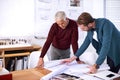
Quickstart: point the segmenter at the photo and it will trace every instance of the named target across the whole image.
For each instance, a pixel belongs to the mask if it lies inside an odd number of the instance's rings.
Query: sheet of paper
[[[98,71],[105,70],[109,70],[110,68],[107,64],[103,63],[105,64],[102,64],[98,70]]]
[[[9,74],[9,71],[4,68],[2,68],[1,72],[0,70],[0,75]]]
[[[85,74],[84,75],[80,75],[80,79],[81,78],[85,80],[101,80],[101,79],[96,77]]]
[[[120,75],[107,70],[104,71],[100,71],[95,74],[91,74],[102,79],[107,80],[113,80],[115,78],[120,77]],[[104,74],[104,75],[103,76],[103,74]]]
[[[90,65],[84,64],[79,64],[75,63],[77,64],[71,65],[70,64],[68,69],[63,72],[66,73],[72,73],[70,74],[76,73],[80,73],[78,74],[83,73],[88,73],[90,69],[87,67]]]
[[[48,68],[47,69],[60,65],[58,64],[61,64],[61,60],[55,60],[51,61],[45,62],[44,68]]]

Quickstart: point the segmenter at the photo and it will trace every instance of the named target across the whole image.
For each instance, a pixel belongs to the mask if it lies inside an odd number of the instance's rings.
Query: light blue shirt
[[[104,61],[107,56],[109,56],[113,61],[116,67],[119,63],[120,65],[120,33],[112,22],[107,19],[103,18],[97,18],[99,19],[95,19],[95,25],[96,29],[95,30],[97,33],[97,37],[98,41],[94,40],[93,38],[93,34],[94,30],[91,30],[87,32],[87,35],[83,43],[79,49],[77,51],[75,55],[75,56],[79,57],[80,55],[84,53],[84,52],[88,47],[90,44],[91,42],[93,46],[96,50],[96,51],[98,54],[99,55],[96,61],[96,64],[101,65]]]

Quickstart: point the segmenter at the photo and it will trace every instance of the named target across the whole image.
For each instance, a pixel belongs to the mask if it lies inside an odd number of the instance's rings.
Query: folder
[[[9,71],[4,68],[2,68],[0,72],[0,80],[12,80],[12,75],[13,74],[9,73]]]
[[[0,80],[12,80],[12,74],[10,73],[8,74],[0,75]]]

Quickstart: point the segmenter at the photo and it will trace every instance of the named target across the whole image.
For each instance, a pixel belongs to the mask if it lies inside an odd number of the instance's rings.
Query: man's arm
[[[77,52],[78,48],[78,27],[76,23],[73,29],[72,38],[71,36],[72,40],[71,38],[72,47],[74,54]],[[78,57],[76,60],[79,61],[80,61]]]

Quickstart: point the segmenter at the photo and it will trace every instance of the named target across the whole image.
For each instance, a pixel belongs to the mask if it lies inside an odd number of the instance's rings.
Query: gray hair
[[[64,11],[58,11],[55,15],[55,19],[58,20],[63,20],[61,19],[65,20],[66,19],[66,15]]]

